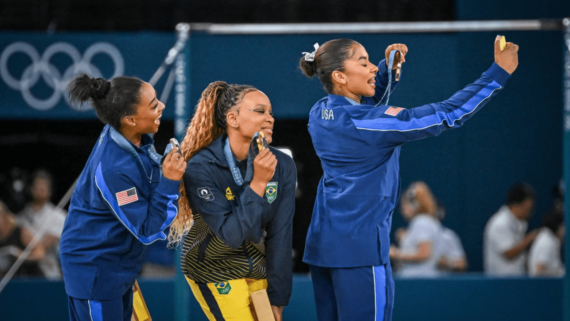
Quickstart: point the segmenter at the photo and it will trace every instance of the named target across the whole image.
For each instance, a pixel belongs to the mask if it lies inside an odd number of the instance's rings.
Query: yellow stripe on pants
[[[255,280],[243,278],[219,283],[210,283],[206,284],[218,306],[224,321],[231,321],[236,320],[243,321],[255,321],[252,311],[253,308],[250,297],[252,292],[258,291],[263,289],[267,289],[268,284],[266,279]],[[212,313],[217,307],[211,307],[204,296],[198,284],[189,278],[186,278],[196,299],[199,303],[207,317],[211,321],[221,321]]]

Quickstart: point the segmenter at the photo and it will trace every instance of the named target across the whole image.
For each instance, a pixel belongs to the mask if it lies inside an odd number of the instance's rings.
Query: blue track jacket
[[[146,258],[146,245],[166,238],[164,231],[173,221],[177,214],[180,182],[167,179],[161,174],[160,155],[156,153],[152,139],[149,135],[143,135],[140,149],[132,144],[108,124],[103,130],[76,185],[60,241],[61,262],[67,295],[75,298],[101,301],[119,298],[131,287]]]
[[[344,97],[332,94],[318,101],[312,109],[309,118],[309,130],[316,152],[320,159],[324,174],[320,182],[305,247],[304,262],[313,265],[339,268],[365,266],[375,266],[389,263],[390,233],[393,211],[398,201],[400,184],[399,171],[400,146],[404,143],[436,135],[447,129],[459,127],[479,110],[502,89],[510,75],[495,63],[477,80],[445,101],[408,109],[380,105],[375,107],[383,93],[388,80],[384,59],[378,68],[376,96],[363,99],[362,104],[357,104]]]

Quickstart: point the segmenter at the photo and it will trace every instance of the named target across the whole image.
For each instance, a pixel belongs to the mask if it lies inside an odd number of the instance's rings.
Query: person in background
[[[529,256],[528,268],[530,276],[538,277],[543,276],[552,276],[556,277],[563,276],[565,272],[565,267],[561,259],[560,251],[565,235],[565,227],[563,213],[561,210],[554,209],[545,216],[543,222],[543,226],[537,236],[530,249]]]
[[[442,228],[440,236],[441,251],[437,266],[439,270],[445,273],[456,272],[464,272],[467,268],[467,261],[464,249],[462,245],[460,237],[451,229],[442,224]],[[445,217],[446,211],[445,206],[438,200],[436,200],[437,207],[436,214],[441,223]]]
[[[6,206],[4,202],[0,201],[0,277],[4,277],[14,263],[33,239],[33,234],[28,230],[17,225],[16,219]],[[25,277],[43,277],[44,275],[37,262],[44,258],[45,251],[42,244],[38,243],[32,250],[15,274],[16,276]]]
[[[529,185],[525,183],[517,183],[509,191],[506,203],[491,217],[486,226],[484,232],[484,266],[486,275],[499,276],[523,276],[526,272],[526,250],[536,237],[538,232],[536,229],[525,235],[528,225],[527,221],[532,214],[536,198],[534,189]]]
[[[399,231],[397,237],[399,240],[399,247],[392,246],[390,250],[390,258],[400,264],[397,275],[403,277],[430,277],[440,275],[437,265],[440,255],[440,238],[442,227],[436,216],[436,204],[435,199],[430,189],[425,183],[420,181],[412,183],[403,194],[401,201],[401,213],[406,220],[410,221],[409,227],[406,232]]]
[[[31,231],[34,235],[39,233],[43,225],[48,224],[43,231],[43,236],[41,240],[41,244],[45,249],[45,255],[38,263],[45,277],[49,279],[61,279],[62,275],[59,260],[59,242],[66,216],[65,211],[57,208],[50,202],[52,194],[52,177],[46,170],[39,170],[32,174],[30,193],[32,199],[18,216],[19,224]]]

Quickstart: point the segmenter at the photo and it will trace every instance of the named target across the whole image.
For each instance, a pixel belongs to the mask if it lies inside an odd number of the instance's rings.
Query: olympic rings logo
[[[97,54],[105,54],[110,57],[114,65],[113,77],[122,76],[124,71],[124,60],[119,50],[114,46],[108,43],[100,42],[94,44],[87,48],[82,58],[80,53],[73,45],[63,42],[54,43],[47,48],[41,56],[33,46],[25,42],[15,42],[6,47],[0,55],[0,77],[12,89],[20,91],[25,102],[31,107],[37,110],[45,111],[49,110],[59,103],[62,94],[70,107],[79,110],[85,110],[85,108],[78,109],[71,105],[66,94],[68,83],[76,76],[81,73],[85,73],[93,77],[104,77],[99,69],[91,63],[93,57]],[[19,80],[15,78],[8,69],[8,61],[15,53],[22,53],[28,56],[32,62],[23,72]],[[34,96],[30,89],[37,84],[40,78],[54,91],[49,98],[41,99]],[[53,56],[59,53],[65,54],[71,58],[72,64],[62,73],[50,61]]]

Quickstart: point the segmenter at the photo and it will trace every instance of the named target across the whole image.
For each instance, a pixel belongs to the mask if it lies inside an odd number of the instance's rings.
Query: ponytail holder
[[[304,61],[312,62],[314,61],[315,55],[318,49],[319,49],[319,45],[320,44],[316,43],[314,45],[315,50],[314,51],[309,53],[310,52],[302,52],[304,53],[301,53],[305,55],[304,59],[306,60]]]

